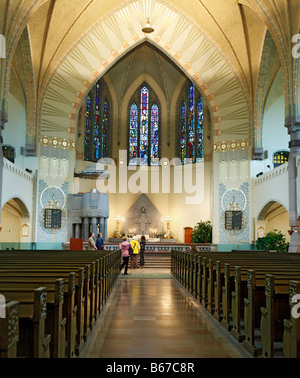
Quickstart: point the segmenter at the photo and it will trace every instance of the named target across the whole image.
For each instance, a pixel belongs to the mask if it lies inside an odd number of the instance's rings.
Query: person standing
[[[125,270],[124,275],[125,275],[129,274],[127,273],[129,261],[129,256],[130,258],[129,252],[129,248],[130,244],[127,240],[127,238],[125,235],[123,238],[123,242],[119,244],[119,247],[121,251],[123,260],[123,263],[120,268],[120,272],[125,266]]]
[[[88,248],[86,249],[91,250],[97,250],[97,248],[94,240],[94,236],[95,236],[93,232],[92,231],[89,235],[88,244]]]
[[[140,268],[143,268],[144,266],[144,256],[146,243],[146,239],[144,235],[141,236],[140,247]]]
[[[140,244],[139,244],[137,236],[134,236],[131,242],[130,243],[132,247],[133,251],[133,253],[131,261],[131,268],[133,269],[138,267],[138,257],[140,249]]]
[[[103,250],[104,248],[103,249],[104,245],[104,242],[102,236],[102,234],[100,233],[98,233],[98,238],[97,236],[96,244],[97,250]]]

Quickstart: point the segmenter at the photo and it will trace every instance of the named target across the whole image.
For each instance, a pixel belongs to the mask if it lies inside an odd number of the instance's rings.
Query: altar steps
[[[169,268],[170,270],[171,264],[171,258],[170,254],[165,254],[167,253],[159,254],[157,253],[153,254],[145,252],[145,263],[144,268]]]

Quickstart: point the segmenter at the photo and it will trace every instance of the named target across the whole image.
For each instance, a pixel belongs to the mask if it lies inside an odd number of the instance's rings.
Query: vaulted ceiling
[[[155,31],[149,41],[156,43],[156,47],[166,54],[188,75],[195,80],[210,99],[216,123],[223,121],[219,128],[223,130],[223,139],[230,140],[237,137],[248,139],[246,131],[253,122],[255,110],[255,101],[261,63],[261,58],[267,27],[274,41],[273,51],[274,59],[272,71],[277,72],[281,66],[287,79],[293,74],[293,63],[290,52],[291,44],[291,36],[299,31],[300,8],[298,0],[172,0],[166,1],[146,0],[128,1],[112,0],[108,1],[100,0],[0,0],[0,32],[6,36],[8,54],[5,62],[1,61],[1,99],[5,100],[9,90],[9,76],[12,88],[17,86],[20,99],[25,86],[19,40],[26,27],[30,44],[37,118],[46,126],[41,128],[40,134],[59,134],[63,128],[71,131],[70,140],[73,134],[71,118],[77,116],[70,109],[79,107],[82,96],[82,82],[87,83],[86,90],[93,84],[90,80],[95,80],[115,63],[114,58],[119,59],[122,43],[125,51],[137,46],[136,35],[138,39],[144,38],[140,30],[149,14]],[[66,98],[69,108],[58,108],[52,101],[59,94]],[[63,88],[56,85],[59,78],[65,82]],[[58,123],[61,128],[53,131],[53,125]],[[270,71],[269,83],[275,75]],[[98,69],[108,62],[103,70]],[[68,138],[62,133],[59,137]],[[65,120],[61,115],[66,114]]]

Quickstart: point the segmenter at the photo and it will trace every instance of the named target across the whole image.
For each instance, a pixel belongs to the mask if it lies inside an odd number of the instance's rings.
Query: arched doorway
[[[17,198],[13,198],[8,201],[1,209],[0,238],[1,248],[2,249],[19,247],[21,243],[30,243],[30,222],[29,213],[26,207],[21,199]]]
[[[283,205],[278,202],[274,201],[270,201],[262,210],[259,215],[257,221],[257,228],[256,226],[257,233],[256,238],[264,236],[271,231],[275,230],[281,231],[286,238],[289,243],[290,241],[290,236],[288,232],[289,226],[289,214],[287,210]]]

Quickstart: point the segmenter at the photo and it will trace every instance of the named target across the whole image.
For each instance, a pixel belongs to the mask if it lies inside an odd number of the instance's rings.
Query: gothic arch
[[[139,44],[147,40],[167,55],[195,84],[204,95],[214,116],[214,123],[223,130],[222,139],[216,138],[216,143],[236,139],[237,131],[243,140],[249,141],[250,117],[246,95],[243,87],[237,75],[223,55],[194,24],[177,10],[169,7],[165,4],[152,0],[151,14],[154,28],[159,31],[150,35],[144,35],[141,30],[139,16],[132,9],[132,4],[127,4],[111,13],[90,30],[65,57],[53,75],[45,91],[39,116],[40,134],[40,143],[51,145],[53,138],[58,142],[58,148],[63,140],[67,140],[69,149],[75,149],[76,122],[79,108],[86,94],[94,83],[102,76],[123,56]],[[236,98],[244,100],[236,103]],[[184,33],[180,33],[183,27]]]

